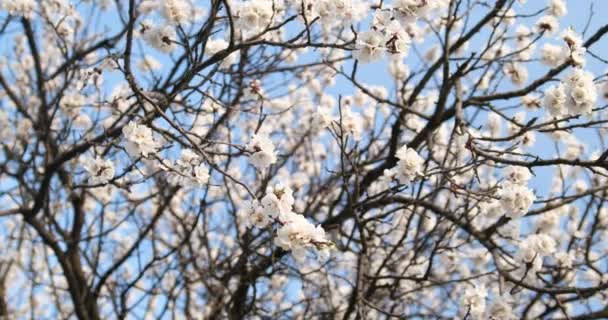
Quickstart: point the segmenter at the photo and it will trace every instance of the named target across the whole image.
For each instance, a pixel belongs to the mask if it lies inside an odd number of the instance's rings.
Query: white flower
[[[514,314],[513,299],[508,293],[501,296],[495,296],[493,300],[492,304],[489,309],[489,318],[492,320],[515,320],[519,318]]]
[[[574,184],[574,188],[575,192],[580,194],[581,193],[585,192],[588,188],[588,187],[585,181],[581,179],[577,179]]]
[[[388,39],[386,45],[388,52],[395,54],[405,55],[408,51],[411,43],[411,39],[409,35],[405,32],[400,24],[394,19],[388,26],[386,30],[387,35]]]
[[[462,303],[465,308],[463,309],[468,311],[470,315],[473,319],[482,319],[485,311],[486,305],[487,292],[484,285],[477,286],[468,286],[464,293]]]
[[[362,62],[370,62],[381,58],[385,50],[384,46],[386,41],[384,35],[377,31],[373,30],[368,30],[370,31],[365,31],[358,34],[357,43],[355,51],[353,52],[353,56],[357,59]]]
[[[495,113],[490,113],[488,116],[487,122],[488,128],[490,131],[491,136],[496,137],[500,133],[501,127],[501,116]]]
[[[543,257],[551,255],[555,253],[557,244],[553,237],[546,234],[534,234],[530,235],[520,243],[519,250],[519,256],[522,261],[527,263],[532,262],[535,258],[539,257],[539,261]]]
[[[190,150],[188,149],[182,149],[180,158],[173,163],[169,161],[163,161],[163,169],[169,172],[169,181],[174,184],[193,187],[202,186],[208,183],[209,177],[208,169],[202,162],[199,156]]]
[[[536,198],[534,194],[530,189],[523,185],[516,184],[509,182],[504,182],[501,186],[499,193],[498,193],[502,207],[506,210],[506,215],[512,218],[516,218],[525,215]]]
[[[527,241],[522,241],[519,246],[518,249],[518,256],[519,260],[525,263],[529,263],[533,261],[537,256],[537,254],[532,245]]]
[[[256,100],[264,96],[264,89],[263,89],[261,81],[257,79],[253,79],[255,80],[250,81],[249,85],[246,87],[243,93],[243,98],[246,100]]]
[[[570,55],[571,60],[574,66],[581,67],[585,65],[586,64],[586,60],[585,56],[586,52],[586,48],[582,47],[573,47],[575,48],[571,48]]]
[[[250,35],[261,31],[270,25],[273,14],[273,9],[276,3],[271,0],[253,0],[251,1],[239,3],[233,7],[235,14],[235,22],[237,27],[244,33]]]
[[[160,144],[153,138],[152,131],[150,128],[144,125],[139,125],[132,121],[130,121],[127,125],[123,127],[122,131],[127,141],[127,150],[131,156],[137,157],[140,155],[146,157],[150,154],[155,153],[160,146]]]
[[[165,53],[169,53],[176,48],[175,42],[176,35],[173,26],[167,25],[163,27],[149,26],[143,31],[143,37],[146,42],[151,46]]]
[[[571,27],[567,27],[561,34],[562,39],[563,39],[570,48],[578,48],[582,47],[583,42],[582,39],[579,34],[574,31]]]
[[[528,78],[528,72],[524,64],[516,63],[507,63],[503,69],[503,71],[510,79],[512,83],[518,86],[522,86],[526,82]]]
[[[349,108],[344,108],[342,111],[342,117],[341,122],[342,128],[347,134],[351,134],[355,141],[359,141],[361,138],[363,132],[364,126],[363,118],[359,114],[355,113]]]
[[[565,59],[564,52],[563,48],[549,43],[545,43],[541,49],[541,62],[546,65],[552,67],[558,66],[559,64],[563,63]]]
[[[95,158],[87,157],[81,160],[82,165],[89,175],[90,176],[89,181],[93,184],[104,184],[113,178],[115,174],[115,170],[113,162],[110,160],[103,159],[97,156]]]
[[[554,33],[558,30],[559,26],[557,19],[553,16],[548,15],[542,17],[537,21],[535,26],[537,31],[540,32],[544,32],[550,35]]]
[[[186,24],[189,20],[189,15],[192,13],[187,1],[179,0],[164,0],[163,2],[162,13],[164,17],[170,23],[175,24]]]
[[[288,187],[281,184],[276,184],[275,186],[269,189],[266,195],[262,198],[261,202],[264,208],[265,213],[274,218],[287,214],[292,211],[292,208],[295,201],[292,189]]]
[[[521,127],[523,124],[526,118],[526,113],[523,111],[519,111],[521,112],[517,112],[512,118],[511,121],[507,123],[508,131],[509,129],[510,134],[515,134],[520,131]]]
[[[82,107],[88,103],[86,96],[78,92],[69,92],[64,94],[61,99],[59,105],[62,110],[66,113],[72,116],[76,116],[81,113]]]
[[[36,0],[5,0],[0,3],[0,8],[6,10],[10,15],[21,16],[28,18],[31,18],[35,8],[36,8]]]
[[[408,184],[410,183],[419,176],[423,174],[423,168],[424,160],[414,149],[404,146],[397,151],[396,156],[399,160],[396,167],[392,169],[395,175],[395,178],[402,184]]]
[[[277,196],[273,193],[268,193],[262,198],[261,203],[263,207],[264,213],[273,218],[277,218],[281,211],[280,206],[280,201]]]
[[[562,252],[558,252],[554,255],[558,266],[562,268],[572,268],[573,264],[574,258],[572,254],[561,251]]]
[[[410,70],[408,66],[404,63],[402,58],[399,56],[392,56],[395,58],[390,59],[389,66],[388,65],[389,71],[389,73],[397,80],[404,81],[410,74]]]
[[[563,0],[550,0],[548,6],[548,12],[553,16],[558,17],[562,17],[566,15],[567,13],[567,9],[566,5]]]
[[[247,147],[253,153],[249,157],[249,162],[255,167],[259,170],[263,170],[273,164],[277,161],[274,146],[267,134],[261,132],[254,135],[251,139]]]
[[[137,9],[138,13],[144,15],[152,13],[153,11],[158,9],[158,5],[159,5],[156,1],[152,0],[143,0],[139,5]]]
[[[391,12],[387,10],[377,10],[374,12],[373,19],[373,26],[377,28],[378,29],[383,29],[385,28],[393,21]]]
[[[401,24],[408,24],[416,21],[416,18],[421,17],[427,14],[429,9],[429,1],[423,0],[395,0],[393,3],[393,8],[395,16]]]
[[[503,8],[498,12],[496,17],[492,19],[492,23],[495,27],[496,26],[500,23],[504,24],[506,26],[512,26],[516,21],[516,12],[511,8],[507,9]]]
[[[346,26],[350,25],[353,21],[358,19],[359,14],[355,12],[356,8],[350,0],[317,0],[315,6],[315,8],[324,26],[323,25],[325,31],[331,30],[332,27],[337,25]]]
[[[316,111],[313,115],[313,119],[312,119],[314,127],[318,129],[325,128],[329,126],[332,122],[334,119],[331,114],[331,109],[323,106],[319,106]]]
[[[279,183],[269,189],[268,191],[261,201],[253,200],[247,203],[244,207],[244,211],[245,211],[251,226],[252,225],[262,228],[267,225],[275,219],[279,221],[287,221],[291,220],[293,215],[292,208],[295,201],[293,197],[293,192],[290,188]]]
[[[91,127],[93,123],[89,116],[85,113],[80,113],[74,117],[73,122],[75,128],[85,129],[85,130],[90,128]]]
[[[209,179],[209,177],[208,168],[202,164],[197,165],[199,166],[194,167],[194,169],[192,179],[193,180],[199,185],[203,185],[207,183]]]
[[[566,104],[569,114],[573,116],[580,115],[587,115],[591,113],[597,102],[597,89],[593,80],[594,76],[589,72],[577,68],[568,76],[564,82],[565,84],[565,93],[567,97]]]
[[[259,228],[263,228],[270,224],[271,220],[269,216],[265,213],[263,208],[257,200],[247,201],[243,209],[248,222],[249,226],[254,226]]]
[[[326,249],[330,244],[325,237],[325,231],[320,225],[316,227],[303,216],[292,212],[290,212],[284,216],[281,222],[283,224],[282,227],[278,229],[274,243],[285,250],[291,250],[292,254],[296,260],[301,261],[305,259],[307,248]]]
[[[544,106],[552,116],[557,117],[562,116],[566,114],[566,107],[565,107],[567,99],[566,90],[563,84],[558,84],[560,85],[550,87],[546,90],[545,95],[543,102]]]
[[[552,230],[558,226],[561,217],[563,213],[563,207],[554,209],[544,213],[538,218],[536,225],[537,230],[544,232],[548,232]]]
[[[522,185],[526,185],[530,178],[531,178],[531,174],[529,170],[525,167],[515,166],[509,166],[505,168],[504,173],[505,177],[511,182],[515,184]]]
[[[548,256],[555,253],[557,244],[554,238],[546,234],[534,234],[528,238],[533,238],[534,247],[537,252],[543,256]]]
[[[523,146],[530,147],[534,145],[536,141],[536,136],[534,131],[528,131],[524,133],[521,139],[522,143]]]
[[[532,109],[540,108],[541,104],[541,100],[539,96],[534,94],[527,94],[523,96],[522,95],[521,100],[522,104],[527,108]]]
[[[532,35],[530,29],[526,26],[522,25],[518,25],[515,31],[516,37],[517,46],[518,48],[522,48],[526,47],[531,44],[529,43],[531,42],[529,38]]]

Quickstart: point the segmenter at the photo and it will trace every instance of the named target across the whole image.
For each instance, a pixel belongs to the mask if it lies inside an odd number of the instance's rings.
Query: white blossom
[[[462,297],[462,304],[465,308],[462,310],[468,310],[468,312],[473,319],[483,319],[486,307],[486,303],[487,293],[486,288],[482,285],[477,286],[469,286],[465,291]]]
[[[168,22],[172,24],[186,24],[189,20],[189,16],[191,13],[191,9],[187,1],[181,0],[163,0],[162,11],[163,15]]]
[[[384,173],[386,174],[393,175],[398,180],[400,184],[409,184],[418,177],[423,174],[423,168],[424,160],[414,149],[404,146],[397,151],[396,156],[399,160],[396,167],[388,171]]]
[[[503,182],[498,194],[500,202],[507,216],[514,218],[520,217],[526,214],[536,197],[532,191],[527,186],[508,182]]]
[[[543,32],[550,35],[556,33],[559,27],[559,25],[558,21],[554,16],[548,15],[544,16],[542,16],[536,23],[535,27],[538,32]]]
[[[202,186],[208,183],[209,177],[208,169],[204,164],[201,158],[191,150],[187,149],[182,149],[180,156],[180,158],[173,162],[167,160],[163,161],[164,166],[163,168],[168,172],[171,182],[178,185],[193,187],[197,187]]]
[[[243,210],[250,226],[254,226],[258,228],[264,228],[271,223],[270,217],[265,213],[264,209],[257,200],[247,201],[244,206]]]
[[[299,261],[303,261],[306,256],[306,252],[307,248],[325,249],[330,245],[325,236],[325,232],[321,226],[315,226],[311,223],[302,215],[291,212],[283,216],[281,223],[284,224],[278,230],[275,240],[275,244],[285,250],[290,250],[294,258]]]
[[[379,32],[374,30],[370,30],[359,33],[357,41],[357,47],[353,53],[354,57],[362,62],[369,62],[380,59],[383,55],[386,50],[384,46],[386,41],[385,36]]]
[[[160,143],[154,139],[151,129],[147,126],[138,124],[131,120],[127,125],[123,127],[122,131],[127,141],[127,150],[131,156],[136,157],[140,156],[147,157],[148,155],[156,153],[157,149],[160,148]]]
[[[541,49],[541,61],[546,65],[551,67],[555,67],[564,62],[565,58],[563,48],[559,46],[548,43],[545,43]]]
[[[528,168],[523,167],[519,166],[508,166],[504,171],[504,175],[511,183],[521,185],[526,185],[532,176]]]
[[[567,13],[567,8],[565,2],[562,0],[549,0],[548,7],[548,13],[556,17],[562,17],[566,15]]]
[[[111,160],[107,159],[103,159],[98,156],[93,157],[84,157],[81,161],[82,165],[89,175],[89,182],[92,184],[104,184],[114,178],[115,172],[114,164]]]
[[[565,86],[562,84],[558,84],[560,85],[550,87],[546,90],[545,95],[543,102],[543,105],[552,116],[559,117],[565,115],[567,112],[566,107],[567,95]]]
[[[246,148],[252,152],[249,158],[250,163],[259,170],[263,170],[275,163],[277,159],[274,145],[270,139],[267,134],[260,132],[254,135],[253,135],[248,144]]]
[[[289,214],[292,210],[293,205],[295,201],[292,189],[287,186],[280,184],[276,184],[274,187],[270,188],[264,197],[262,198],[261,203],[264,208],[264,212],[269,216],[273,218],[276,218],[283,215]]]
[[[0,8],[4,10],[8,11],[9,14],[31,18],[34,11],[37,6],[35,0],[5,0],[0,3]]]
[[[175,46],[176,34],[173,26],[167,25],[163,27],[161,26],[157,26],[149,25],[145,31],[143,31],[143,37],[149,45],[165,53],[170,53],[177,47]]]

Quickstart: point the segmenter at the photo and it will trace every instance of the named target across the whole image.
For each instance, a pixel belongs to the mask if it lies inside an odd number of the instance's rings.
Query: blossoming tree
[[[600,47],[608,28],[591,10],[577,9],[576,25],[563,25],[569,13],[564,0],[214,0],[2,0],[0,11],[0,318],[63,319],[411,319],[541,319],[604,319],[608,317],[608,157],[606,100],[608,89]]]

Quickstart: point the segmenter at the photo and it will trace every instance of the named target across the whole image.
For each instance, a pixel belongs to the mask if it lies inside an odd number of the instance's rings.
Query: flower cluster
[[[596,105],[597,99],[597,89],[593,80],[593,75],[588,71],[580,69],[576,69],[559,84],[548,88],[545,93],[544,104],[550,114],[555,117],[585,115],[589,115]]]
[[[461,304],[465,307],[461,310],[469,310],[470,314],[473,319],[482,319],[484,315],[486,307],[486,299],[488,295],[486,288],[482,284],[477,286],[471,286],[467,287],[462,297],[462,301]]]
[[[554,254],[556,250],[556,242],[550,235],[540,233],[542,234],[534,234],[530,235],[521,242],[518,249],[519,259],[524,263],[533,263],[533,270],[539,270],[542,266],[542,258]]]
[[[507,180],[501,183],[500,189],[498,193],[500,203],[508,217],[515,218],[525,215],[536,198],[533,192],[526,185],[531,176],[528,170],[522,167],[508,167],[505,171],[505,175]]]
[[[190,9],[187,1],[175,0],[163,0],[162,12],[163,16],[167,19],[167,21],[173,24],[184,24],[188,22],[189,18]]]
[[[559,65],[564,62],[565,58],[563,47],[549,43],[545,43],[541,49],[540,54],[540,58],[542,63],[546,65],[551,67],[555,67]]]
[[[249,162],[255,167],[259,170],[263,170],[276,162],[277,158],[274,145],[266,133],[258,132],[257,134],[253,135],[248,144],[246,148],[252,152],[249,158]]]
[[[175,43],[176,35],[174,28],[170,25],[158,26],[149,21],[142,21],[140,33],[141,32],[146,43],[152,47],[164,53],[169,53],[173,51],[176,47]]]
[[[564,82],[565,86],[565,92],[567,97],[566,106],[569,114],[573,116],[578,115],[589,115],[596,105],[597,97],[597,90],[594,81],[594,77],[591,72],[580,69],[574,69],[574,71],[568,76]]]
[[[584,65],[586,61],[584,55],[586,53],[586,49],[583,45],[583,42],[579,34],[578,34],[571,28],[567,28],[562,32],[561,36],[567,46],[566,50],[566,54],[574,65],[579,67]]]
[[[108,159],[104,159],[98,156],[93,157],[83,157],[81,160],[82,165],[87,172],[89,176],[89,182],[92,184],[105,184],[113,178],[115,174],[115,170],[114,165],[112,161]]]
[[[433,2],[422,0],[398,0],[393,2],[394,6],[376,10],[373,16],[373,24],[369,31],[360,32],[357,36],[357,41],[355,50],[353,54],[355,58],[362,62],[370,62],[380,59],[386,53],[395,54],[399,56],[403,56],[407,54],[413,37],[418,35],[418,30],[415,24],[417,19],[425,16],[431,11],[445,3]]]
[[[274,3],[270,0],[255,0],[251,1],[245,1],[237,3],[233,9],[234,11],[236,26],[247,36],[251,36],[267,27],[269,27],[273,17],[273,11]]]
[[[131,120],[127,125],[123,127],[122,131],[127,141],[126,149],[132,157],[137,157],[141,156],[146,157],[150,154],[155,154],[158,148],[160,148],[160,143],[154,139],[151,129],[147,126],[138,124]]]
[[[254,199],[248,202],[245,206],[244,211],[249,225],[261,228],[265,227],[272,221],[288,215],[292,210],[293,205],[295,201],[292,189],[281,184],[276,184],[275,186],[270,188],[264,197],[259,201]]]
[[[30,17],[36,7],[36,0],[7,0],[0,2],[0,9],[6,10],[9,14],[14,15],[26,17]]]
[[[306,256],[306,249],[311,248],[318,249],[321,256],[327,256],[327,250],[331,247],[331,243],[326,240],[325,231],[320,225],[315,226],[311,223],[303,216],[289,211],[281,220],[282,225],[278,230],[275,240],[275,244],[285,250],[291,250],[292,254],[296,260],[303,261]]]
[[[397,54],[404,55],[408,52],[411,41],[410,37],[396,19],[395,21],[385,16],[390,14],[390,12],[381,11],[377,12],[374,20],[375,24],[371,30],[365,31],[358,34],[356,49],[353,54],[355,58],[362,62],[370,62],[382,58],[385,52],[393,54]]]
[[[384,175],[385,177],[398,180],[400,184],[408,185],[419,176],[423,174],[424,159],[413,149],[406,146],[403,146],[397,151],[396,156],[399,160],[396,167],[385,170]]]
[[[177,185],[188,186],[193,187],[202,186],[208,182],[209,176],[208,168],[204,164],[200,156],[188,149],[183,149],[181,152],[180,158],[174,162],[165,159],[162,162],[162,168],[169,173],[169,181]]]
[[[509,181],[514,184],[521,185],[526,185],[532,176],[529,169],[525,167],[517,166],[507,166],[503,171],[505,178]]]
[[[319,0],[313,5],[313,9],[320,18],[326,32],[333,27],[338,26],[348,26],[357,20],[359,20],[364,13],[366,8],[364,2],[353,0]],[[298,1],[293,1],[298,5]]]
[[[326,240],[324,229],[320,226],[315,226],[311,223],[302,215],[293,212],[293,206],[295,201],[292,189],[281,184],[276,184],[274,187],[270,188],[264,197],[259,201],[254,199],[246,203],[243,209],[244,215],[248,222],[248,226],[254,226],[258,228],[264,228],[276,221],[279,226],[275,240],[275,244],[285,250],[291,250],[292,254],[296,260],[303,261],[306,256],[307,249],[313,248],[321,250],[321,255],[326,255],[326,250],[331,247],[331,243]]]

